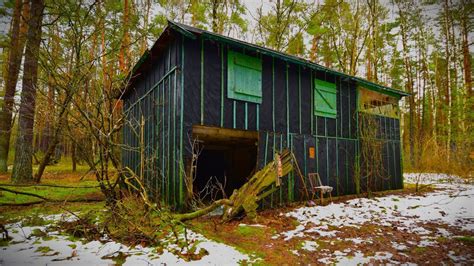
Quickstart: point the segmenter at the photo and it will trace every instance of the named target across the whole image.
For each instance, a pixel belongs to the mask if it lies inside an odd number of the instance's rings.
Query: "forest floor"
[[[459,178],[442,174],[405,174],[406,189],[379,193],[370,198],[341,197],[324,206],[306,206],[302,204],[260,212],[257,223],[252,223],[246,219],[223,224],[214,216],[200,218],[187,223],[186,238],[196,246],[192,252],[206,254],[201,259],[188,262],[176,253],[177,246],[170,242],[164,250],[143,246],[130,247],[108,240],[88,242],[59,232],[54,225],[59,221],[75,219],[68,211],[82,213],[92,210],[99,211],[104,208],[103,202],[85,203],[47,203],[26,207],[1,206],[7,193],[0,194],[0,225],[4,224],[13,240],[0,242],[0,265],[57,264],[124,264],[128,265],[171,264],[210,264],[214,265],[257,264],[326,264],[407,263],[430,264],[435,263],[460,264],[474,264],[474,184]],[[415,192],[413,184],[416,180],[425,185],[420,193]],[[69,184],[76,179],[69,173],[70,177],[62,180]],[[92,184],[92,180],[83,180],[75,185]],[[55,195],[59,197],[72,197],[62,192]],[[92,195],[97,191],[88,191],[83,195]],[[0,177],[0,183],[5,182],[5,178]]]

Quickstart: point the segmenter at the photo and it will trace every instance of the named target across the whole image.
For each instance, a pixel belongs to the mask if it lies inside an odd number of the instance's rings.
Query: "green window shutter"
[[[261,59],[249,56],[229,50],[228,55],[228,98],[257,103],[262,103],[262,63]]]
[[[314,114],[318,116],[326,117],[331,118],[337,118],[337,96],[336,98],[337,92],[335,83],[331,83],[321,80],[315,79],[314,96],[315,94],[314,101]]]

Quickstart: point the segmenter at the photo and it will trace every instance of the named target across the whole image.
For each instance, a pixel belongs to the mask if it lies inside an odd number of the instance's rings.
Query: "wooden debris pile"
[[[240,188],[234,191],[229,199],[223,199],[215,201],[209,206],[191,213],[179,214],[174,215],[175,219],[182,221],[196,218],[211,212],[218,207],[224,205],[223,221],[229,221],[235,217],[243,211],[250,219],[255,219],[257,215],[256,211],[258,207],[258,202],[277,190],[282,182],[281,178],[285,176],[293,170],[293,156],[291,152],[286,150],[279,154],[275,154],[275,159],[269,163],[262,169],[256,173]],[[272,188],[269,187],[274,184],[276,185]]]
[[[253,175],[248,182],[243,185],[240,189],[234,191],[230,198],[233,206],[228,206],[224,209],[223,220],[226,221],[230,220],[243,210],[249,218],[254,219],[256,218],[256,211],[258,207],[258,202],[278,189],[278,188],[282,182],[281,177],[285,176],[293,170],[292,158],[291,151],[286,150],[279,154],[275,154],[275,159],[264,167],[264,168]],[[267,190],[272,184],[276,184],[274,188]]]

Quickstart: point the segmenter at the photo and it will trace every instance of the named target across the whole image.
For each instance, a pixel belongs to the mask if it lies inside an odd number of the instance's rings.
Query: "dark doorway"
[[[199,195],[204,202],[225,197],[230,197],[235,189],[239,188],[246,183],[248,177],[256,170],[257,160],[257,149],[258,133],[254,132],[208,127],[199,126],[199,128],[193,126],[193,135],[200,141],[201,152],[197,161],[196,177],[193,185],[194,195]],[[210,194],[210,185],[215,187],[220,183],[223,187],[225,195],[221,192],[215,189],[213,195]]]

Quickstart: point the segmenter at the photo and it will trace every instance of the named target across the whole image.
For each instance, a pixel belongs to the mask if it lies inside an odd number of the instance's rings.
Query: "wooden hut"
[[[122,157],[123,165],[131,168],[143,179],[155,200],[174,207],[182,207],[203,190],[209,182],[219,181],[224,185],[227,196],[247,181],[247,177],[273,159],[275,152],[287,148],[293,151],[305,179],[311,173],[319,173],[322,183],[334,187],[334,195],[353,194],[358,192],[402,188],[402,158],[398,101],[407,93],[339,72],[300,58],[210,32],[174,22],[168,22],[168,25],[151,49],[144,54],[131,73],[129,84],[122,95],[126,120],[123,130],[123,144]],[[307,181],[292,173],[284,181],[281,187],[261,204],[265,207],[306,199],[302,183]],[[378,152],[366,152],[366,143],[378,148]],[[362,136],[365,129],[376,129],[372,135]],[[375,171],[373,161],[378,161]]]

